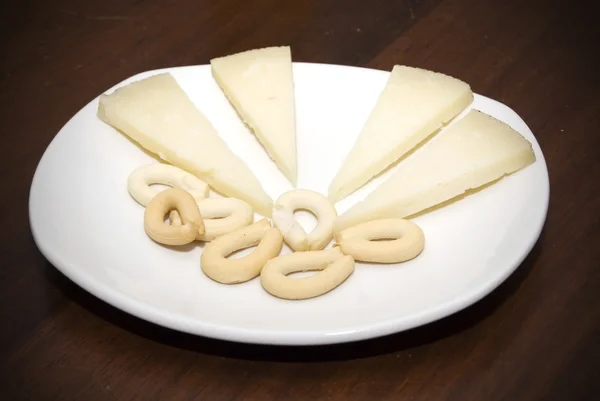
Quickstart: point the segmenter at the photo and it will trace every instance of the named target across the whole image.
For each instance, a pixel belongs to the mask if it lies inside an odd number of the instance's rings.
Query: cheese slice
[[[364,222],[381,218],[404,218],[459,196],[469,189],[477,188],[523,168],[536,160],[531,143],[506,124],[477,110],[470,110],[467,115],[444,130],[423,148],[400,165],[396,171],[367,197],[339,216],[335,223],[336,231]]]
[[[270,216],[272,201],[248,166],[230,150],[209,121],[195,106],[171,74],[161,73],[129,84],[117,89],[112,94],[101,94],[97,113],[100,119],[120,131],[147,150],[173,165],[196,175],[217,191],[227,196],[241,199],[249,203],[257,212],[266,216]]]
[[[291,52],[290,47],[267,47],[243,52],[211,60],[211,70],[214,78],[241,118],[250,128],[286,177],[295,187],[297,178],[296,125],[294,91]]]
[[[346,197],[380,173],[464,110],[473,100],[473,94],[468,84],[447,75],[418,68],[396,65],[392,70],[385,87],[379,97],[352,149],[329,186],[328,194],[331,201],[336,202]]]

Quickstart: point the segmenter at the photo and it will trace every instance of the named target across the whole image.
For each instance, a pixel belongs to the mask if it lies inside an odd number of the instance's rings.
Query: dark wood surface
[[[600,38],[596,13],[582,1],[405,0],[290,1],[108,0],[102,1],[48,0],[15,2],[4,6],[0,17],[1,44],[0,111],[3,120],[1,170],[2,208],[0,291],[0,400],[301,400],[600,400],[600,171]],[[35,167],[49,142],[71,115],[106,88],[135,73],[161,67],[208,63],[210,58],[264,45],[291,44],[295,60],[390,69],[397,62],[441,71],[469,82],[475,92],[503,101],[523,117],[537,137],[548,162],[551,184],[551,202],[546,226],[535,248],[514,275],[481,302],[448,318],[411,331],[374,340],[336,346],[291,348],[246,345],[203,339],[164,329],[126,315],[80,290],[46,261],[34,245],[28,223],[27,207],[29,188]]]

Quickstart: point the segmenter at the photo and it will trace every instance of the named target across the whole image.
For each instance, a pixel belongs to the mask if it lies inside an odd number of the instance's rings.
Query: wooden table
[[[0,106],[2,117],[2,264],[0,272],[0,398],[8,400],[303,400],[593,400],[600,389],[600,114],[600,40],[597,17],[583,2],[530,0],[292,1],[107,0],[100,2],[56,1],[16,2],[2,11]],[[357,65],[389,70],[395,62],[441,71],[469,82],[475,92],[497,99],[517,111],[532,128],[546,156],[551,178],[551,201],[547,222],[540,240],[522,266],[501,287],[475,305],[448,318],[408,332],[358,343],[323,347],[295,348],[243,345],[195,337],[160,328],[122,313],[82,291],[46,262],[32,242],[27,213],[28,191],[35,168],[47,144],[74,112],[114,83],[141,71],[170,66],[208,63],[211,57],[273,44],[291,44],[296,61]]]

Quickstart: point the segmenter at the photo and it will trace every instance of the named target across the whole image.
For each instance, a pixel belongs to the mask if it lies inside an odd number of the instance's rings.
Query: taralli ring
[[[150,187],[150,185],[159,184],[182,189],[190,193],[196,201],[200,201],[206,198],[209,192],[209,187],[206,183],[190,173],[171,165],[160,163],[147,164],[136,169],[129,175],[127,184],[128,192],[137,202],[143,206],[147,206],[150,201],[162,190]]]
[[[288,254],[269,260],[263,268],[261,274],[261,283],[264,289],[272,295],[283,299],[298,300],[311,298],[320,296],[330,291],[340,285],[353,273],[355,264],[354,259],[350,256],[343,254],[337,246],[327,250],[297,252]],[[286,276],[290,273],[304,271],[314,271],[319,269],[319,272],[309,277],[295,278]]]
[[[204,233],[204,223],[196,202],[192,195],[182,189],[176,188],[170,188],[157,194],[148,204],[145,210],[144,217],[144,227],[147,234],[156,242],[166,245],[182,245],[190,243],[195,240],[198,236]],[[182,225],[175,227],[165,223],[165,215],[173,210],[177,210],[182,219]]]
[[[279,254],[283,245],[283,237],[278,228],[272,228],[270,223],[267,219],[263,219],[258,222],[218,237],[206,245],[201,255],[201,268],[206,275],[215,281],[226,284],[231,284],[244,282],[258,276],[266,262]],[[239,250],[251,247],[258,245],[250,254],[241,258],[227,259],[226,257]]]
[[[328,199],[324,196],[316,192],[309,190],[299,189],[289,191],[281,195],[273,205],[272,219],[274,226],[280,229],[283,235],[285,241],[294,251],[320,250],[326,247],[333,237],[333,224],[337,216],[337,211]],[[309,235],[294,218],[294,211],[304,209],[314,213],[318,220],[317,225]]]
[[[205,233],[197,237],[198,240],[205,241],[211,241],[220,236],[252,224],[254,217],[254,212],[251,206],[247,203],[241,200],[234,198],[208,198],[199,202],[198,205],[205,224]],[[179,215],[173,211],[169,216],[171,225],[177,226],[182,224]]]
[[[418,225],[408,220],[396,218],[389,218],[370,221],[348,228],[336,234],[336,241],[344,254],[351,255],[357,261],[380,263],[398,263],[412,259],[419,255],[424,248],[424,233]]]

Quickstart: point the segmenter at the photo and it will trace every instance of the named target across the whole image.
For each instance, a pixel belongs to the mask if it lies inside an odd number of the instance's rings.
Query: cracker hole
[[[306,233],[312,232],[317,225],[318,221],[316,215],[309,211],[304,209],[299,209],[294,212],[294,217],[298,223],[299,223]]]
[[[375,239],[370,239],[370,241],[375,242],[388,242],[396,240],[398,238],[373,238]]]
[[[294,272],[287,274],[287,277],[296,278],[300,278],[309,277],[315,275],[320,272],[315,270],[316,271],[304,271]]]
[[[154,183],[156,184],[149,184],[149,187],[154,189],[160,191],[172,188],[171,186],[166,185],[158,183]]]
[[[249,247],[240,249],[226,256],[227,259],[240,259],[250,254],[256,249],[257,245],[256,245]]]

